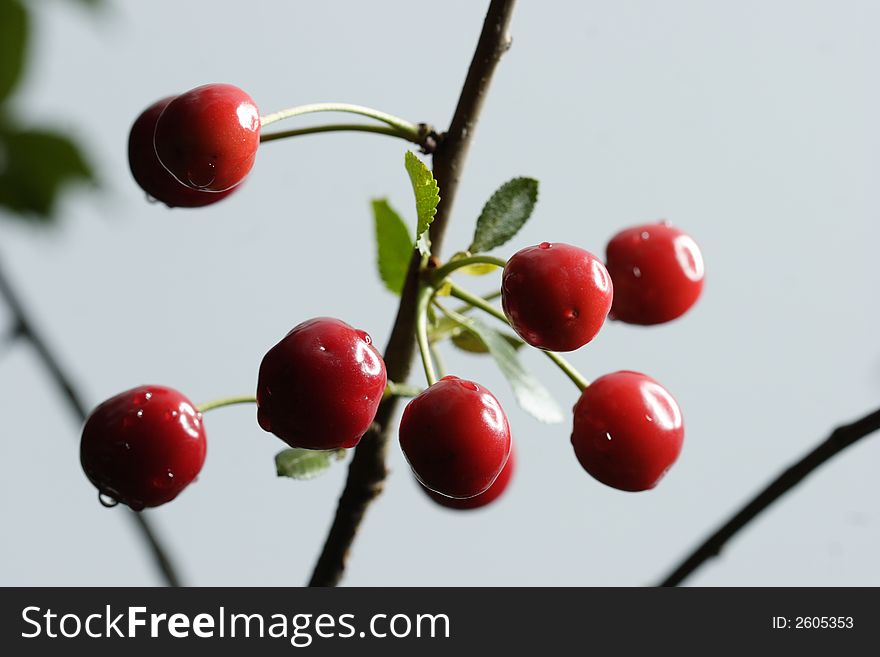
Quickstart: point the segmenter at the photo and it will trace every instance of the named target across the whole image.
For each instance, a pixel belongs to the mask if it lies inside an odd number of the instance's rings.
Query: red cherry
[[[194,189],[221,193],[239,184],[251,170],[259,144],[260,118],[258,108],[249,95],[237,87],[226,84],[207,84],[184,93],[170,101],[156,122],[154,145],[160,162],[180,182]]]
[[[92,411],[83,428],[80,452],[82,466],[88,478],[98,489],[100,494],[127,505],[137,511],[169,502],[197,477],[203,465],[206,454],[206,439],[201,414],[183,394],[171,388],[149,385],[128,390],[106,400]]]
[[[571,440],[576,456],[585,470],[600,482],[625,491],[640,491],[653,488],[677,459],[681,450],[684,436],[683,418],[678,404],[668,391],[653,379],[643,374],[629,371],[620,371],[599,377],[585,389],[574,408],[574,422]]]
[[[572,351],[591,341],[602,327],[611,306],[613,293],[612,282],[602,262],[589,252],[569,244],[544,242],[521,250],[511,257],[504,268],[502,276],[502,303],[505,314],[515,330],[528,344],[541,349],[556,351]]]
[[[419,484],[420,488],[433,500],[439,505],[456,510],[469,510],[483,507],[495,501],[505,492],[511,480],[515,467],[515,451],[511,443],[511,451],[507,462],[496,479],[488,489],[482,493],[473,497],[461,499],[448,497],[437,493]]]
[[[204,206],[221,200],[233,192],[238,187],[222,192],[208,192],[194,189],[182,184],[169,173],[160,162],[155,151],[153,140],[157,119],[168,104],[173,100],[173,96],[158,101],[146,109],[135,121],[130,131],[128,145],[128,155],[131,172],[138,185],[151,197],[170,207],[178,207],[191,208]]]
[[[354,448],[369,428],[374,418],[386,386],[386,371],[383,359],[373,345],[369,335],[337,319],[316,318],[303,322],[294,328],[265,355],[260,366],[257,389],[258,422],[265,431],[273,433],[293,447],[312,449]]]
[[[400,446],[418,480],[427,488],[442,495],[455,498],[471,498],[487,491],[499,475],[508,459],[511,447],[510,429],[507,418],[498,400],[486,389],[473,382],[452,376],[446,376],[409,402],[402,415],[399,430]]]
[[[680,316],[692,307],[700,295],[704,281],[704,262],[699,247],[688,234],[664,222],[637,226],[621,231],[610,240],[606,252],[607,268],[614,283],[615,294],[610,317],[632,324],[649,325],[667,322]]]

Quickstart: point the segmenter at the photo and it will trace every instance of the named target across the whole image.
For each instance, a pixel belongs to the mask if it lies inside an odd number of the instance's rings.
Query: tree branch
[[[455,197],[460,176],[483,103],[497,63],[510,44],[508,29],[516,0],[492,0],[479,39],[449,130],[441,137],[433,154],[434,174],[440,189],[441,201],[430,230],[433,254],[439,254]],[[391,396],[381,403],[371,429],[362,439],[355,451],[332,525],[310,580],[310,586],[336,586],[343,576],[349,551],[368,506],[381,493],[387,473],[385,462],[392,426],[392,421],[399,399]],[[415,349],[414,330],[420,259],[416,250],[409,267],[396,318],[384,355],[389,379],[400,382],[408,380]]]
[[[665,587],[677,586],[709,559],[719,555],[723,547],[734,535],[779,498],[798,484],[817,468],[854,443],[880,429],[880,408],[853,423],[839,427],[822,443],[784,471],[726,523],[710,536],[658,585]]]
[[[52,380],[60,391],[70,410],[80,423],[84,422],[88,414],[87,407],[80,396],[70,378],[63,369],[60,363],[34,326],[10,281],[0,266],[0,292],[12,314],[17,337],[27,340],[30,344]],[[175,568],[162,544],[148,520],[140,513],[132,512],[128,515],[133,521],[143,539],[148,543],[152,557],[167,585],[174,587],[180,586],[180,581]]]

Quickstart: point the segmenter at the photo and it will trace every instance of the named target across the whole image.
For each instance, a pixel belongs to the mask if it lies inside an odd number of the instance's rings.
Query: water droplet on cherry
[[[118,505],[120,502],[108,494],[99,491],[98,497],[100,504],[106,508],[112,508]]]

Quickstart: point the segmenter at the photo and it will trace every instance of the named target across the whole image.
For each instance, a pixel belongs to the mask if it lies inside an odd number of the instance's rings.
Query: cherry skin
[[[700,296],[704,282],[704,262],[699,247],[689,235],[666,222],[636,226],[622,231],[612,238],[606,248],[606,265],[614,284],[615,293],[611,314],[612,318],[631,324],[652,325],[667,322],[680,316],[690,309]]]
[[[590,342],[600,330],[612,304],[613,285],[603,263],[589,252],[569,244],[544,242],[519,251],[511,257],[504,268],[502,276],[502,304],[504,312],[514,329],[528,344],[541,349],[555,351],[573,351]]]
[[[509,485],[515,469],[515,451],[511,444],[511,451],[507,462],[496,479],[486,491],[473,497],[461,499],[448,497],[434,492],[420,484],[420,488],[435,502],[444,507],[455,510],[470,510],[484,507],[492,503],[505,492]]]
[[[453,498],[471,498],[487,491],[500,474],[508,459],[511,448],[510,430],[507,418],[498,400],[486,389],[474,382],[447,375],[409,402],[402,415],[399,430],[400,446],[418,480],[431,491]]]
[[[170,207],[179,207],[188,208],[201,207],[221,200],[233,192],[238,187],[222,192],[207,192],[194,189],[182,184],[167,171],[157,157],[153,142],[156,123],[163,110],[175,98],[171,96],[158,101],[146,109],[135,121],[130,131],[128,145],[128,155],[130,168],[135,181],[148,195]]]
[[[102,495],[127,505],[135,511],[158,506],[172,500],[197,477],[204,463],[206,454],[206,438],[201,415],[187,397],[172,388],[153,385],[145,385],[121,393],[105,401],[94,409],[87,419],[82,432],[80,453],[83,470]]]
[[[584,390],[574,408],[574,420],[571,441],[576,455],[583,468],[597,480],[609,486],[626,491],[641,491],[653,488],[675,462],[681,451],[684,435],[683,419],[678,404],[668,391],[650,377],[636,372],[620,371],[599,377]]]
[[[259,371],[257,391],[258,422],[265,431],[273,433],[293,447],[312,449],[350,448],[356,446],[371,425],[386,387],[386,370],[384,362],[368,334],[337,319],[323,317],[309,320],[298,325],[264,355]]]
[[[252,168],[258,147],[261,123],[258,108],[249,95],[237,87],[226,84],[207,84],[188,91],[171,100],[158,117],[154,137],[154,146],[160,162],[181,184],[206,192],[223,192],[241,183]]]

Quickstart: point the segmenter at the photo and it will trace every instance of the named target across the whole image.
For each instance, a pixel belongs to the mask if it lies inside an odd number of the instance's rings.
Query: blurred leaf
[[[467,317],[460,324],[481,340],[488,349],[499,368],[510,383],[519,405],[527,412],[539,420],[548,423],[557,423],[562,421],[564,416],[559,406],[547,389],[530,374],[522,364],[514,347],[506,340],[504,335],[477,319]]]
[[[404,221],[385,199],[377,199],[372,202],[377,248],[377,263],[379,274],[387,289],[399,296],[403,289],[413,249],[413,240]]]
[[[331,466],[334,461],[341,460],[346,453],[346,449],[326,450],[313,450],[298,448],[290,448],[279,452],[275,457],[277,475],[288,477],[299,480],[307,480],[318,476]]]
[[[95,181],[91,169],[77,145],[64,135],[46,130],[17,130],[5,125],[0,131],[0,207],[5,207],[16,213],[35,216],[45,220],[51,219],[60,193],[69,183]]]
[[[485,252],[503,244],[513,237],[529,218],[537,201],[538,181],[532,178],[521,177],[510,180],[500,187],[486,203],[478,219],[472,244],[468,250],[474,253]]]
[[[483,276],[492,273],[499,269],[499,267],[490,263],[477,263],[456,269],[455,273],[459,273],[472,276]],[[471,256],[472,254],[466,251],[461,251],[454,254],[449,260],[449,262],[454,262]]]
[[[28,36],[28,15],[24,6],[17,0],[0,0],[0,102],[8,97],[21,76],[24,66]]]
[[[440,199],[438,186],[429,168],[411,151],[407,151],[405,158],[405,165],[411,181],[416,200],[417,220],[416,243],[422,256],[430,254],[430,248],[427,231],[434,218]]]
[[[452,332],[450,340],[458,348],[466,352],[478,354],[490,353],[484,342],[471,331],[463,330]],[[499,334],[517,351],[525,345],[524,341],[511,334],[503,332]]]

